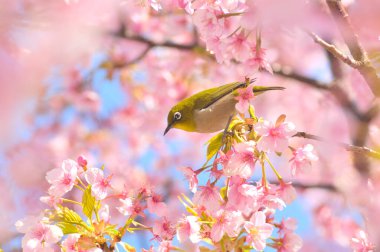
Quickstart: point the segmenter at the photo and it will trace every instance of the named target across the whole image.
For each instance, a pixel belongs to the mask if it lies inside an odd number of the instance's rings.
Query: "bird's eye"
[[[175,112],[174,115],[174,119],[176,120],[180,120],[182,115],[181,114],[180,112]]]

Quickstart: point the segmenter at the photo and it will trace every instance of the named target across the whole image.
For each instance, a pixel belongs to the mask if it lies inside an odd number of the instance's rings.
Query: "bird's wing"
[[[200,102],[204,104],[198,104],[197,108],[202,109],[206,109],[212,105],[216,102],[221,99],[227,95],[231,94],[234,91],[240,88],[247,87],[247,83],[245,82],[235,82],[233,83],[227,84],[222,86],[206,90],[201,92],[203,97],[206,95],[208,99],[202,99],[202,100],[201,102],[199,99],[199,103]],[[204,103],[202,101],[204,100],[208,101]],[[253,79],[251,83],[254,81]]]

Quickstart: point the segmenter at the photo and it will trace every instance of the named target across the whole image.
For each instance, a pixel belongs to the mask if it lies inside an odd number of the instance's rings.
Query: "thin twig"
[[[363,65],[364,63],[365,62],[355,60],[347,55],[346,55],[341,51],[334,45],[327,42],[320,37],[316,34],[312,32],[309,32],[310,35],[316,43],[320,45],[329,52],[337,58],[348,65],[356,69],[357,69]]]
[[[144,51],[134,59],[130,61],[129,61],[122,66],[125,67],[129,65],[133,65],[133,64],[137,63],[144,58],[153,47],[149,45],[148,45]]]
[[[309,184],[298,182],[293,182],[290,184],[294,187],[298,189],[321,189],[330,191],[335,192],[339,192],[338,188],[336,188],[333,184],[321,183],[317,183]],[[278,185],[280,183],[277,181],[269,181],[270,184],[274,184]]]
[[[378,152],[374,150],[364,146],[358,146],[350,144],[339,142],[334,142],[315,135],[310,134],[305,132],[298,132],[292,137],[299,137],[303,138],[310,139],[326,143],[331,143],[340,146],[346,150],[352,152],[365,154],[371,157],[375,158],[380,159],[380,152]]]
[[[329,89],[330,83],[325,83],[309,77],[296,73],[292,71],[288,71],[284,70],[281,66],[276,65],[272,65],[273,73],[279,76],[292,79],[303,83],[314,88],[323,90],[327,90]]]

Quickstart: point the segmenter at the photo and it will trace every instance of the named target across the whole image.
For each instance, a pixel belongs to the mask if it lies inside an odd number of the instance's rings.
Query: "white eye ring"
[[[180,120],[182,116],[180,112],[175,112],[174,115],[174,119],[176,120]]]

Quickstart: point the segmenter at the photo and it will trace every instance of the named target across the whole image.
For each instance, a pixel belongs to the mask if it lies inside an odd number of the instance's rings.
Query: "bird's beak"
[[[165,130],[163,135],[165,136],[167,133],[172,127],[174,123],[174,121],[170,123],[169,123]]]

